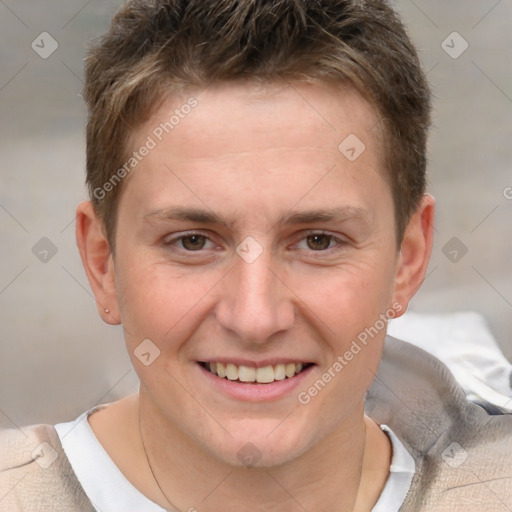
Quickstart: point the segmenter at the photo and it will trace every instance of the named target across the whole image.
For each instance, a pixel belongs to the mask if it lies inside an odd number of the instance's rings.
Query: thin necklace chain
[[[171,501],[163,490],[156,476],[149,459],[148,452],[147,452],[142,433],[141,419],[140,406],[140,398],[139,401],[138,411],[139,415],[139,429],[142,443],[146,459],[152,475],[155,482],[168,503],[171,507],[171,512],[175,512],[179,510]]]
[[[156,476],[152,466],[149,459],[148,452],[147,452],[142,433],[141,419],[140,408],[140,398],[139,400],[138,412],[139,420],[139,428],[142,444],[147,462],[152,475],[154,480],[163,496],[171,507],[171,512],[179,511],[179,508],[175,505],[172,502],[168,497],[162,488]],[[360,489],[362,480],[363,465],[365,453],[367,432],[366,422],[363,419],[364,429],[364,437],[362,454],[361,458],[360,469],[359,482],[352,509],[356,504]]]
[[[356,505],[360,490],[362,481],[363,467],[366,448],[367,432],[367,426],[363,416],[364,433],[363,444],[363,448],[362,452],[360,465],[359,480],[357,489],[352,508],[353,511],[355,505]]]

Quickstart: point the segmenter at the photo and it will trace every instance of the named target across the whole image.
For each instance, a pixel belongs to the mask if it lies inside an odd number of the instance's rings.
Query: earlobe
[[[90,201],[84,201],[78,205],[76,212],[76,241],[84,269],[96,300],[98,312],[103,320],[108,324],[115,325],[121,323],[115,286],[115,278],[113,260],[108,241],[103,233],[102,224],[96,214]]]
[[[433,243],[435,200],[431,195],[425,194],[422,199],[416,211],[411,218],[406,228],[397,265],[393,298],[393,303],[399,303],[402,307],[400,316],[406,312],[409,302],[424,281],[431,255]]]

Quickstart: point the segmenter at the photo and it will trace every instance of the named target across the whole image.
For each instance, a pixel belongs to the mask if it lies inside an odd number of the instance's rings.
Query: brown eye
[[[307,245],[310,249],[318,251],[324,250],[329,248],[331,242],[332,236],[323,234],[313,234],[315,235],[310,235],[306,237],[307,241]]]
[[[187,250],[191,251],[195,251],[203,249],[205,245],[207,238],[203,235],[198,234],[189,235],[181,238],[181,242],[183,247]]]

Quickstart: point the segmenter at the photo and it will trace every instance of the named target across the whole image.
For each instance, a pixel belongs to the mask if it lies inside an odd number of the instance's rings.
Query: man
[[[426,143],[431,97],[416,54],[397,16],[384,0],[300,2],[285,0],[258,2],[222,1],[132,0],[116,13],[109,31],[88,54],[84,94],[89,110],[87,134],[87,179],[92,199],[77,208],[77,244],[103,321],[123,326],[128,351],[140,380],[140,393],[86,412],[73,422],[3,433],[2,495],[6,510],[340,511],[507,510],[512,506],[512,417],[491,417],[481,408],[468,402],[443,364],[423,351],[385,336],[387,321],[404,313],[424,278],[432,245],[434,199],[425,193]]]

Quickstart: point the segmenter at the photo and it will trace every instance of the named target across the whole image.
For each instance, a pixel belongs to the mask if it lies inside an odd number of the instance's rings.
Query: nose
[[[293,300],[293,293],[288,289],[276,270],[271,268],[272,262],[270,257],[266,257],[264,252],[256,261],[249,263],[238,257],[235,262],[235,266],[223,281],[220,291],[221,295],[216,308],[216,319],[223,328],[236,334],[238,338],[248,343],[265,343],[274,335],[290,328],[294,324],[295,310]]]

